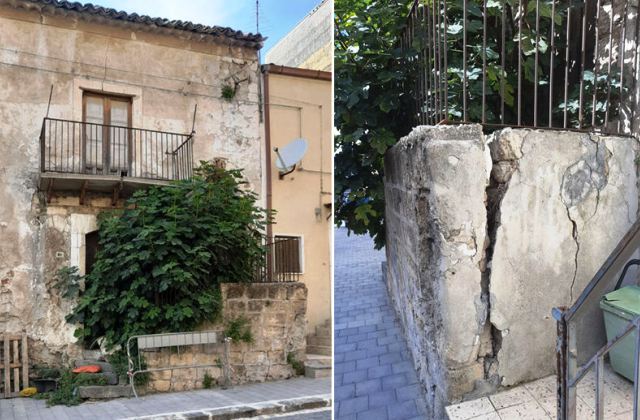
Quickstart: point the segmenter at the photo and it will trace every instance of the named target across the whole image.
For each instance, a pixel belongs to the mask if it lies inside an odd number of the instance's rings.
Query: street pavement
[[[335,295],[335,369],[335,412],[337,420],[385,420],[424,419],[426,411],[424,395],[406,346],[399,323],[390,301],[386,287],[382,279],[381,262],[385,260],[384,251],[374,251],[372,238],[356,235],[347,236],[346,228],[335,229],[335,272],[334,277]]]
[[[101,402],[88,402],[72,407],[61,406],[47,407],[45,401],[27,398],[0,399],[0,420],[97,420],[153,418],[173,419],[183,417],[186,413],[196,417],[202,413],[202,418],[208,418],[209,413],[222,414],[226,411],[255,407],[257,411],[268,407],[283,406],[295,404],[304,408],[304,403],[313,400],[329,400],[331,396],[331,378],[310,379],[306,378],[295,378],[288,380],[236,386],[226,390],[217,389],[153,394],[139,398],[119,399]],[[328,417],[311,417],[320,420]]]

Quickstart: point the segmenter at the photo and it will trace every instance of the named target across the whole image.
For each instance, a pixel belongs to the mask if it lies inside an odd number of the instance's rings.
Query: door
[[[126,176],[129,172],[130,137],[131,115],[131,98],[97,94],[85,92],[83,99],[84,140],[84,166],[87,173],[111,175],[121,175]]]

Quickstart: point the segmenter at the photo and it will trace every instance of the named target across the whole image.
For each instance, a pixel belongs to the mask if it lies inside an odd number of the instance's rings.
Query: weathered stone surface
[[[242,317],[249,321],[253,339],[253,343],[232,342],[229,354],[229,361],[232,368],[232,384],[291,378],[294,374],[293,368],[286,362],[288,353],[294,353],[297,359],[304,359],[306,343],[306,303],[307,289],[303,283],[256,284],[249,283],[221,284],[223,307],[223,321],[213,325],[203,326],[203,329],[223,330],[225,321]],[[211,364],[215,366],[195,369],[175,369],[168,371],[154,373],[149,385],[150,390],[161,392],[200,388],[206,371],[213,379],[215,384],[223,384],[222,358],[223,345],[215,345],[182,347],[179,353],[164,349],[158,352],[145,352],[145,358],[149,367],[168,366],[169,362],[174,366],[185,366],[191,364]]]
[[[193,156],[195,162],[218,157],[228,159],[228,168],[243,168],[250,189],[261,195],[262,176],[261,129],[258,86],[259,64],[256,50],[199,39],[188,39],[178,35],[166,35],[98,22],[82,22],[77,19],[51,16],[52,10],[18,9],[5,3],[0,8],[0,44],[10,52],[11,58],[3,57],[0,77],[0,216],[0,332],[27,332],[29,339],[29,352],[32,363],[59,364],[81,357],[73,332],[76,327],[64,319],[75,302],[60,297],[59,291],[52,287],[53,276],[60,267],[72,265],[83,267],[82,247],[88,223],[102,209],[112,209],[111,192],[97,196],[87,194],[84,205],[79,204],[79,192],[55,195],[48,204],[44,192],[38,190],[40,150],[39,138],[44,116],[68,120],[83,121],[83,90],[131,96],[132,100],[131,126],[164,131],[190,133],[194,120],[193,110],[197,102]],[[233,78],[240,81],[234,101],[221,98],[220,87]],[[47,103],[50,87],[53,87],[50,108]]]
[[[481,127],[476,125],[464,126],[418,127],[389,151],[385,158],[385,181],[387,236],[386,248],[388,264],[387,281],[394,304],[403,324],[409,347],[422,384],[426,390],[431,418],[440,418],[444,415],[443,406],[448,400],[458,398],[470,390],[475,380],[483,379],[483,362],[479,358],[480,340],[487,314],[487,300],[483,290],[481,270],[486,234],[485,190],[489,182],[488,151],[485,147]]]
[[[125,397],[132,397],[133,395],[132,389],[130,385],[109,385],[107,386],[84,386],[78,387],[79,397],[86,399],[109,399]]]
[[[638,207],[638,192],[635,160],[639,146],[634,139],[602,137],[588,134],[521,130],[504,130],[495,134],[491,140],[491,150],[495,160],[515,156],[515,170],[505,186],[496,233],[490,280],[491,306],[491,322],[502,338],[498,354],[498,371],[502,385],[511,385],[554,373],[555,322],[549,313],[553,307],[572,304],[616,245],[636,219]],[[593,348],[603,336],[601,317],[590,320]]]
[[[485,143],[479,127],[419,127],[386,155],[387,282],[400,318],[434,418],[441,416],[441,404],[488,393],[499,387],[535,379],[554,372],[556,327],[551,315],[552,307],[571,305],[638,216],[637,141],[631,138],[618,138],[555,131],[506,129],[492,134]],[[595,303],[577,327],[582,358],[605,342],[601,314]]]

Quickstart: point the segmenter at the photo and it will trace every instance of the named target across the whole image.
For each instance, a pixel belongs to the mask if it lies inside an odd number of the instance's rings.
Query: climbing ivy
[[[261,238],[268,219],[267,211],[256,206],[257,195],[243,188],[242,171],[221,169],[202,161],[192,179],[175,182],[169,186],[158,186],[136,192],[123,209],[102,213],[99,218],[99,248],[91,273],[85,277],[86,287],[68,321],[79,325],[74,335],[87,344],[103,338],[107,346],[124,345],[131,335],[190,330],[203,322],[215,320],[222,309],[220,283],[250,281],[262,257]]]

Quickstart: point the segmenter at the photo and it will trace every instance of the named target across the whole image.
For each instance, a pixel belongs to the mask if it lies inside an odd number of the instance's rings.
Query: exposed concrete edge
[[[162,413],[147,416],[133,417],[128,419],[151,419],[176,420],[180,419],[199,420],[221,420],[236,419],[266,415],[281,414],[320,408],[332,407],[331,393],[289,399],[264,401],[254,403],[212,408],[208,408],[184,412]]]

